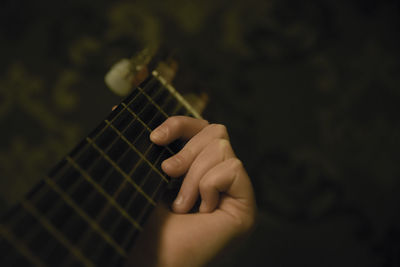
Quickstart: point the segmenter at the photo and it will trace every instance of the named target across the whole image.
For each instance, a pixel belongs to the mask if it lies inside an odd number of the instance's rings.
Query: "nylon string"
[[[133,103],[135,100],[140,94],[139,92],[127,105],[124,103],[122,103],[123,108],[119,112],[111,121],[112,122],[120,116],[124,111],[126,108],[131,114],[134,111],[130,110],[129,105]],[[145,95],[149,100],[151,99],[144,91],[149,84],[153,81],[155,77],[153,76],[145,86],[142,90],[142,88],[139,89],[141,93]],[[165,116],[169,116],[163,111],[162,107],[158,106],[155,102],[151,100],[151,103]],[[96,137],[100,136],[102,132],[104,132],[107,127],[112,127],[111,123],[110,122],[106,124],[106,125],[102,130],[98,132],[96,136],[93,140],[94,141]],[[136,119],[150,132],[151,130],[147,125],[146,123],[145,123],[135,114]],[[156,194],[159,188],[162,183],[162,179],[157,187],[155,191],[151,196],[152,199]],[[142,163],[142,159],[141,159],[138,164],[137,163],[132,171],[130,171],[129,176],[134,172],[138,165]],[[143,180],[140,185],[144,184],[149,174],[152,170],[150,168],[149,172]],[[112,196],[113,199],[118,196],[120,190],[118,190],[115,192],[117,193]],[[46,179],[48,184],[55,189],[56,189],[56,187],[51,185],[51,181],[49,184],[50,179]],[[145,110],[149,103],[146,103],[145,107],[143,107],[143,108],[139,113]],[[146,149],[145,156],[151,147],[153,145],[152,144]],[[169,147],[165,148],[171,153],[173,154],[171,149]],[[62,193],[62,189],[58,188],[60,190],[56,191],[60,194]],[[132,120],[128,126],[126,126],[124,130],[128,128],[129,126],[134,120]],[[86,150],[88,148],[88,144],[87,143],[84,148],[82,148]],[[160,154],[155,162],[158,162],[161,156]],[[129,150],[129,149],[120,157],[121,159]],[[40,195],[39,196],[35,196],[33,200],[38,199]],[[117,137],[123,137],[121,136],[116,136],[114,141],[113,142],[119,138]],[[80,215],[86,214],[85,212],[81,210],[81,214]],[[126,183],[127,179],[122,182],[122,184]],[[93,165],[97,162],[97,158],[93,163]],[[138,192],[139,191],[135,191],[135,197]],[[133,203],[135,198],[136,197],[132,198],[131,203],[133,200]],[[104,215],[104,211],[102,211],[102,218]],[[166,87],[162,86],[160,90],[161,90]],[[139,136],[145,131],[143,129],[141,133]],[[125,139],[125,140],[129,145],[129,141]],[[65,199],[66,199],[65,195],[61,197]],[[71,206],[71,201],[74,201],[72,200],[68,202]],[[167,104],[165,103],[164,102],[163,107]],[[80,151],[79,154],[83,153],[84,152]],[[180,103],[178,100],[178,107]],[[89,217],[87,217],[86,220],[87,221]],[[153,117],[151,121],[150,122],[155,118]],[[142,211],[142,215],[143,213],[145,211]],[[107,177],[105,178],[102,179],[107,179]],[[120,188],[122,187],[122,185],[121,184]],[[89,225],[91,225],[90,222]],[[128,177],[123,177],[126,178]],[[148,204],[150,203],[145,203]]]

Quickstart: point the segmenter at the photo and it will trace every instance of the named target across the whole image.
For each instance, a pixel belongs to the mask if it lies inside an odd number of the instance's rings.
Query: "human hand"
[[[216,124],[210,124],[206,121],[182,116],[176,116],[168,119],[151,133],[150,138],[156,145],[166,145],[177,139],[189,140],[181,151],[162,163],[162,168],[165,173],[174,178],[185,176],[180,190],[172,206],[172,211],[162,205],[158,206],[149,219],[144,230],[138,239],[132,253],[131,262],[141,266],[202,266],[210,261],[231,242],[247,233],[255,223],[256,205],[252,186],[249,178],[240,160],[236,158],[230,144],[228,134],[224,126]],[[198,213],[189,213],[199,196],[201,196],[201,204]]]

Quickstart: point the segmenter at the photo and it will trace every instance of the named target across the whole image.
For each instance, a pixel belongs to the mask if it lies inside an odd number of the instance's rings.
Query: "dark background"
[[[2,211],[13,204],[65,154],[99,122],[119,100],[104,86],[103,77],[109,67],[122,57],[130,57],[148,44],[159,43],[174,50],[181,66],[174,86],[181,91],[207,92],[211,100],[204,115],[209,121],[227,124],[234,148],[246,166],[255,186],[260,213],[258,226],[253,234],[235,254],[223,259],[223,266],[400,266],[400,186],[398,161],[399,156],[400,50],[400,6],[397,0],[375,1],[344,1],[322,0],[299,1],[277,0],[263,1],[249,0],[243,1],[205,0],[196,2],[180,0],[148,1],[53,1],[3,0],[0,4],[0,206]]]

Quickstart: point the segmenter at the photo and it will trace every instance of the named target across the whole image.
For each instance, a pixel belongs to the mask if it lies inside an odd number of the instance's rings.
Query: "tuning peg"
[[[126,96],[132,91],[134,87],[140,84],[149,74],[147,66],[153,57],[154,53],[151,49],[144,49],[139,53],[135,56],[130,59],[126,58],[122,59],[112,66],[109,72],[105,76],[105,84],[109,87],[111,91],[120,96]]]

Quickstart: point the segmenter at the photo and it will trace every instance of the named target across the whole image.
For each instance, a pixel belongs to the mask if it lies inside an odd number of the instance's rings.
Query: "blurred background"
[[[400,145],[399,105],[400,101],[400,5],[398,0],[354,0],[350,1],[316,0],[300,1],[276,0],[128,1],[83,0],[57,1],[2,0],[0,6],[0,207],[2,212],[14,203],[100,121],[120,99],[112,94],[103,83],[104,76],[111,65],[123,57],[130,57],[147,45],[157,43],[174,50],[180,66],[174,85],[181,92],[206,92],[211,100],[204,115],[209,121],[227,124],[234,148],[244,163],[254,183],[260,212],[258,225],[248,240],[241,245],[235,254],[224,257],[218,266],[400,266],[400,173],[398,164]]]

